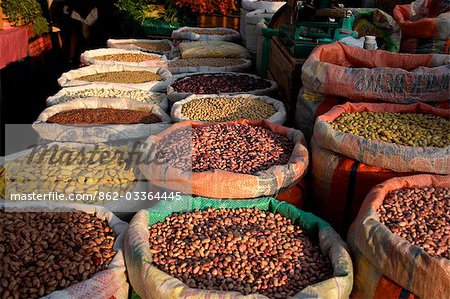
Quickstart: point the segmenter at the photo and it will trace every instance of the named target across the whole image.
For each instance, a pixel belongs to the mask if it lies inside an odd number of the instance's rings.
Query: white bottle
[[[376,38],[375,36],[365,36],[364,49],[371,50],[375,50],[377,49],[377,45]]]

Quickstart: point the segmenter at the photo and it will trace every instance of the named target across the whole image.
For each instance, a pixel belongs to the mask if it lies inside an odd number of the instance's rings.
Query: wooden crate
[[[202,14],[197,17],[197,26],[202,28],[206,28],[223,27],[233,29],[239,31],[239,23],[240,19],[239,16],[235,16],[231,15],[230,16],[220,15],[210,15]]]
[[[291,54],[290,50],[284,45],[278,37],[274,37],[271,44],[269,67],[269,75],[278,83],[280,92],[284,96],[283,101],[287,107],[289,115],[294,113],[298,94],[302,85],[301,78],[301,68],[306,59],[294,58]]]

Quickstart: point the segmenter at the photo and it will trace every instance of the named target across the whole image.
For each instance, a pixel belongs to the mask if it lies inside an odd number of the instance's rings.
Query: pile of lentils
[[[135,124],[139,123],[148,124],[156,123],[162,121],[159,117],[151,112],[145,111],[123,109],[103,108],[88,108],[84,109],[78,109],[63,111],[56,114],[48,118],[47,123],[70,124],[87,125],[110,124]]]
[[[45,296],[56,290],[62,290],[91,277],[96,273],[107,269],[115,254],[113,247],[116,237],[114,232],[109,226],[107,221],[98,219],[94,214],[78,212],[0,212],[0,259],[2,263],[0,267],[0,293],[3,298],[36,298]]]
[[[340,132],[354,134],[371,140],[376,139],[405,146],[424,147],[445,147],[450,146],[450,119],[445,118],[433,115],[417,113],[402,113],[380,112],[358,112],[356,113],[345,113],[341,115],[331,123],[332,128]]]
[[[253,174],[266,170],[275,165],[282,165],[287,164],[294,149],[294,144],[285,137],[275,133],[263,127],[244,124],[229,124],[221,123],[213,125],[201,126],[190,129],[181,129],[166,136],[157,144],[156,156],[157,160],[163,163],[168,163],[174,167],[187,171],[200,172],[217,169],[238,173]]]
[[[122,53],[120,54],[112,54],[97,56],[93,59],[108,61],[133,62],[140,62],[152,60],[159,60],[160,58],[159,56],[142,54],[136,53]]]
[[[164,42],[156,43],[135,42],[134,42],[130,43],[120,43],[123,45],[133,45],[140,48],[144,49],[151,52],[152,51],[170,51],[171,49],[170,45],[169,44]]]
[[[411,243],[421,248],[431,256],[450,259],[450,188],[446,187],[415,187],[413,188],[403,188],[391,191],[386,196],[383,203],[378,210],[380,217],[380,222],[387,226],[393,233],[407,240]]]
[[[220,121],[230,121],[242,119],[256,120],[261,119],[267,119],[277,112],[273,105],[254,97],[221,97],[219,98],[202,98],[193,100],[188,102],[183,105],[181,111],[184,116],[192,120],[211,121],[219,122]]]
[[[310,285],[332,278],[332,266],[328,258],[322,255],[320,249],[300,227],[293,224],[291,220],[281,215],[253,208],[225,209],[208,209],[202,211],[174,214],[162,221],[151,226],[149,241],[153,264],[163,271],[181,280],[191,288],[225,291],[236,291],[246,295],[257,293],[273,298],[285,298],[293,295]]]
[[[239,58],[187,58],[185,59],[180,59],[173,61],[169,63],[169,68],[192,67],[218,67],[235,66],[244,64],[246,60]]]
[[[160,81],[163,79],[162,76],[150,71],[120,71],[118,72],[112,72],[100,73],[84,76],[77,78],[77,80],[92,82],[99,82],[120,83],[144,83],[154,81]]]
[[[255,90],[265,89],[271,87],[271,83],[266,80],[248,75],[238,74],[197,74],[195,75],[191,75],[187,77],[179,79],[172,84],[172,86],[176,92],[182,93],[205,94],[235,93],[236,92],[247,92]]]

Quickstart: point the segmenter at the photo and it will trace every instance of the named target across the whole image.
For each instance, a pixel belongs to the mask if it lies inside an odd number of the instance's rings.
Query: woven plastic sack
[[[262,35],[261,29],[258,28],[258,24],[262,21],[269,22],[275,13],[274,11],[269,11],[260,9],[247,13],[245,17],[246,44],[246,46],[250,53],[257,54],[257,45],[258,37]]]
[[[245,72],[250,70],[252,66],[252,61],[244,58],[242,64],[236,65],[232,65],[220,67],[203,66],[193,67],[195,66],[175,67],[171,67],[171,62],[175,62],[181,58],[176,58],[168,62],[168,68],[172,74],[192,73],[205,72]]]
[[[118,65],[116,64],[124,65],[142,67],[167,67],[167,58],[163,55],[154,54],[135,50],[130,50],[110,48],[103,48],[101,49],[89,50],[82,53],[80,59],[83,64],[88,65],[94,64],[99,65]],[[113,55],[115,54],[139,54],[143,55],[148,56],[148,60],[140,62],[129,62],[110,60],[101,60],[96,58],[104,55]]]
[[[270,104],[276,109],[276,113],[266,119],[269,122],[276,124],[283,125],[287,118],[287,113],[285,107],[283,103],[275,99],[265,96],[257,96],[249,94],[243,94],[241,95],[230,96],[216,95],[193,95],[183,100],[175,102],[172,107],[171,116],[174,122],[179,122],[188,120],[199,121],[201,120],[190,119],[182,113],[183,106],[187,103],[191,101],[200,99],[205,98],[225,98],[225,99],[237,97],[238,98],[247,98],[260,100]]]
[[[433,186],[450,187],[450,176],[415,175],[414,176],[395,178],[378,185],[368,194],[359,213],[348,234],[348,242],[351,247],[353,255],[356,260],[355,265],[356,272],[355,281],[355,287],[352,298],[374,298],[376,294],[383,294],[383,298],[396,298],[400,292],[408,294],[408,290],[416,298],[450,298],[450,260],[443,258],[431,257],[423,250],[404,239],[395,235],[384,225],[380,223],[377,211],[389,191],[405,187],[426,186]],[[386,277],[392,281],[391,285],[385,283]],[[407,290],[402,292],[402,288]]]
[[[248,11],[252,11],[260,9],[277,12],[276,11],[279,9],[284,5],[286,4],[286,1],[270,1],[250,0],[241,0],[241,4],[243,8],[244,9]]]
[[[211,28],[189,27],[182,27],[172,32],[172,38],[175,39],[181,40],[204,41],[239,41],[241,35],[237,31],[232,29],[223,27]],[[210,31],[214,31],[218,30],[228,33],[226,34],[200,34],[193,32],[193,30]]]
[[[358,24],[359,21],[364,19],[370,22],[371,27],[373,26],[375,32],[366,31],[369,26],[362,26],[357,29],[359,36],[363,36],[370,35],[375,36],[378,38],[382,38],[384,42],[380,49],[385,50],[392,52],[399,52],[401,40],[401,30],[399,26],[391,16],[385,12],[379,9],[371,8],[352,8],[351,11],[355,18],[355,24]]]
[[[314,125],[316,118],[324,113],[328,112],[333,106],[344,103],[337,97],[329,96],[318,94],[314,94],[306,92],[302,89],[301,89],[298,96],[296,105],[294,121],[294,127],[300,130],[304,133],[305,137],[308,141],[311,139],[313,133]]]
[[[408,38],[408,37],[402,39],[400,51],[405,53],[420,54],[443,54],[450,55],[450,39],[443,40],[441,39],[426,39]]]
[[[360,112],[364,111],[375,112],[418,113],[431,114],[445,118],[449,118],[449,110],[443,109],[437,109],[425,104],[419,103],[408,105],[386,104],[347,103],[335,107],[325,114],[318,117],[315,124],[313,137],[319,146],[323,148],[367,164],[387,169],[398,172],[422,172],[440,174],[450,174],[450,146],[444,148],[430,147],[420,147],[402,146],[378,140],[371,140],[352,134],[342,133],[337,131],[332,128],[330,123],[344,113]]]
[[[184,212],[212,207],[217,209],[222,208],[234,209],[239,208],[255,208],[278,213],[293,220],[294,225],[298,225],[314,238],[318,238],[322,253],[330,258],[334,271],[332,278],[310,286],[297,293],[293,298],[348,298],[352,288],[353,280],[352,262],[345,244],[329,224],[312,214],[300,210],[287,203],[282,203],[272,198],[265,198],[250,200],[214,200],[203,198],[195,198],[184,196],[179,200],[170,202],[166,201],[160,202],[151,209],[139,211],[132,220],[125,241],[127,267],[131,284],[138,295],[143,299],[152,298],[182,298],[186,297],[199,298],[262,298],[268,298],[258,294],[245,296],[237,292],[230,292],[194,289],[189,287],[179,280],[152,266],[152,256],[150,252],[149,237],[149,226],[162,221],[173,213]]]
[[[257,95],[274,96],[278,88],[278,84],[274,81],[265,79],[266,81],[270,82],[271,86],[267,88],[248,91],[244,92],[226,93],[226,95],[250,94]],[[192,93],[187,93],[177,92],[170,84],[167,88],[167,94],[169,101],[174,102],[179,101],[193,95]],[[183,74],[179,75],[174,75],[172,83],[191,76],[194,74]],[[250,74],[240,73],[215,72],[214,74],[221,74],[240,75],[251,76],[249,77],[260,78],[258,76]],[[204,72],[200,73],[195,73],[195,75],[200,74],[212,74],[209,72]],[[225,96],[225,93],[220,94]]]
[[[90,66],[84,67],[67,72],[62,74],[58,80],[59,86],[64,87],[77,86],[91,84],[112,84],[109,82],[92,82],[80,80],[78,78],[99,73],[117,72],[124,71],[149,71],[157,73],[162,77],[162,81],[153,81],[141,83],[114,83],[115,86],[122,86],[150,91],[164,92],[169,84],[171,83],[172,75],[167,69],[161,68],[136,67],[123,65],[92,65]]]
[[[376,185],[394,177],[409,175],[415,173],[401,173],[378,167],[369,165],[322,148],[317,145],[313,138],[310,145],[311,156],[311,184],[312,194],[310,203],[318,215],[327,221],[344,237],[353,221],[355,220],[364,199],[370,190]]]
[[[167,163],[158,163],[158,159],[153,162],[140,165],[140,170],[149,182],[155,185],[187,194],[191,194],[213,198],[253,198],[263,196],[270,196],[294,185],[305,175],[309,161],[308,152],[305,146],[305,140],[303,134],[299,131],[271,123],[263,120],[257,121],[240,120],[226,123],[231,124],[245,124],[261,126],[288,138],[295,146],[288,163],[284,165],[276,165],[252,175],[235,173],[218,169],[200,172],[184,171],[174,167]],[[142,150],[145,157],[150,149],[155,149],[163,138],[178,130],[210,125],[212,124],[189,121],[185,121],[173,125],[162,133],[148,138]],[[190,159],[190,154],[188,150],[186,159]]]
[[[60,138],[66,138],[70,131],[71,142],[89,143],[104,142],[145,138],[153,134],[158,134],[166,128],[171,121],[170,116],[165,113],[159,106],[152,104],[141,103],[128,99],[119,99],[88,98],[73,100],[69,102],[52,106],[44,110],[39,116],[32,126],[41,138],[54,141],[67,141]],[[119,124],[86,126],[80,125],[65,125],[53,123],[47,123],[48,118],[56,114],[65,111],[77,109],[94,109],[96,108],[109,108],[118,109],[135,110],[151,112],[156,115],[161,119],[161,123],[149,124]],[[97,132],[93,134],[87,134],[93,131]]]
[[[216,41],[200,42],[184,42],[179,45],[180,52],[181,58],[249,58],[250,56],[246,48],[234,43],[228,42]]]
[[[87,296],[91,296],[95,298],[106,298],[128,299],[129,285],[127,280],[124,256],[124,236],[129,224],[122,221],[111,212],[102,207],[92,205],[73,203],[64,203],[64,211],[71,210],[81,211],[89,213],[96,213],[97,217],[108,221],[109,226],[116,234],[116,240],[113,247],[116,252],[116,254],[110,263],[108,269],[97,273],[90,278],[63,290],[53,292],[42,298],[51,299],[75,299],[84,298]],[[0,202],[0,209],[6,207],[7,211],[14,208],[21,209],[30,208],[34,208],[38,211],[46,211],[50,210],[61,209],[62,204],[50,202],[28,202],[24,203],[14,202]]]
[[[450,6],[448,1],[438,0],[417,0],[409,4],[397,5],[393,11],[393,16],[396,21],[401,27],[403,36],[407,37],[424,38],[450,39]]]
[[[164,39],[160,40],[142,39],[107,39],[107,48],[115,48],[129,50],[135,50],[163,55],[165,55],[169,60],[175,57],[177,51],[170,40]],[[166,51],[152,50],[147,49],[134,44],[134,43],[155,44],[165,44],[169,46],[170,50]]]
[[[47,106],[51,106],[64,103],[74,99],[95,97],[113,99],[118,98],[115,92],[119,92],[121,98],[127,98],[138,102],[159,105],[163,111],[167,112],[169,108],[168,98],[166,94],[142,90],[140,89],[115,85],[117,84],[98,84],[92,83],[92,84],[81,86],[77,86],[64,88],[54,95],[47,98],[46,102]],[[80,95],[75,97],[75,94]]]
[[[379,50],[375,51],[362,49],[336,42],[315,48],[302,67],[302,79],[304,90],[311,93],[320,93],[348,98],[353,101],[361,101],[365,102],[376,101],[392,102],[397,103],[428,102],[448,100],[450,92],[449,78],[450,68],[450,56],[442,55],[423,54],[419,55],[393,53]]]

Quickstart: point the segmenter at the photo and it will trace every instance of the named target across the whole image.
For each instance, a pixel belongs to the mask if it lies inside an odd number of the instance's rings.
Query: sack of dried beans
[[[426,175],[416,175],[391,179],[374,187],[366,197],[359,213],[348,234],[348,240],[355,263],[355,285],[352,298],[450,298],[450,233],[449,224],[450,204],[450,176]]]
[[[86,65],[96,64],[97,65],[116,65],[118,64],[123,65],[143,67],[167,67],[167,60],[166,56],[157,54],[144,52],[136,50],[130,50],[111,48],[105,48],[101,49],[90,50],[86,51],[81,54],[81,62]]]
[[[420,173],[450,174],[450,136],[447,129],[450,125],[449,110],[435,108],[422,103],[407,105],[387,104],[347,103],[336,106],[316,120],[311,144],[312,158],[312,179],[313,199],[319,215],[331,223],[340,233],[345,234],[348,228],[355,218],[365,197],[372,187],[390,178]]]
[[[304,212],[288,204],[269,198],[250,200],[216,200],[183,196],[176,200],[160,202],[152,208],[138,212],[132,220],[125,241],[127,267],[131,284],[138,295],[142,298],[180,298],[184,297],[207,298],[215,297],[228,298],[285,298],[289,297],[302,298],[348,298],[352,289],[353,279],[352,262],[345,244],[329,224],[312,214]]]
[[[188,27],[182,27],[172,32],[172,38],[176,40],[206,41],[239,41],[240,35],[238,31],[228,28],[220,27],[212,28]]]

